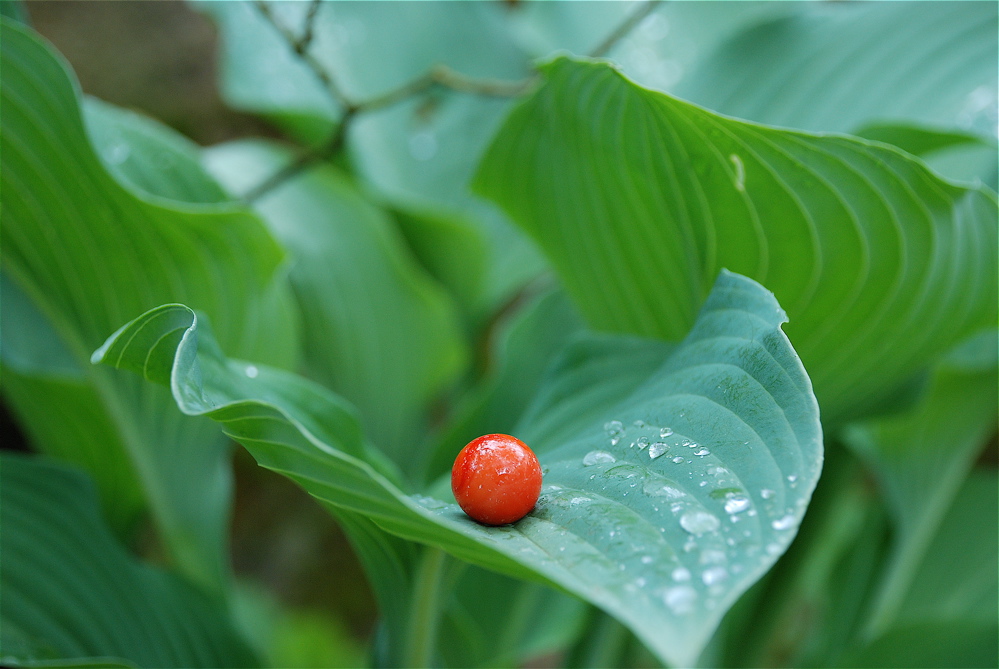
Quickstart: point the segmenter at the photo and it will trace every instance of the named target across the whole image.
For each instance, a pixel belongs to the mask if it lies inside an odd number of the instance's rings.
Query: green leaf
[[[405,495],[379,469],[358,435],[355,419],[339,399],[319,387],[286,372],[223,358],[193,311],[179,305],[164,305],[131,322],[94,354],[94,360],[143,370],[152,379],[163,374],[145,367],[162,364],[162,357],[148,358],[148,346],[130,346],[133,335],[186,314],[189,326],[179,341],[170,376],[175,399],[185,413],[207,415],[223,423],[224,430],[247,447],[260,464],[285,473],[326,504],[359,513],[394,535],[443,548],[461,559],[514,576],[545,579],[603,608],[632,629],[663,661],[686,666],[695,660],[726,609],[767,570],[792,540],[820,473],[822,450],[818,410],[803,368],[780,329],[785,316],[770,293],[751,281],[724,271],[688,338],[663,359],[652,376],[583,429],[558,443],[543,444],[541,460],[547,472],[544,493],[536,510],[514,526],[491,528],[476,524],[443,499]],[[160,333],[170,337],[174,325]]]
[[[104,143],[101,154],[130,156],[117,171],[138,184],[135,167],[154,165],[166,154],[188,181],[168,187],[169,174],[155,172],[142,183],[143,196],[119,183],[99,161],[81,117],[78,87],[65,63],[31,31],[2,20],[4,71],[0,180],[4,196],[0,242],[4,274],[22,295],[10,311],[3,309],[4,361],[18,376],[4,391],[41,450],[66,457],[92,471],[99,484],[106,509],[124,503],[115,525],[134,516],[133,501],[138,489],[151,511],[171,559],[190,577],[219,592],[225,584],[225,535],[230,483],[224,440],[210,421],[186,419],[173,410],[169,392],[88,364],[91,351],[121,323],[165,301],[183,300],[214,315],[224,345],[242,355],[280,365],[290,365],[295,356],[295,321],[282,271],[283,253],[259,220],[231,203],[199,204],[162,199],[205,190],[205,175],[180,158],[192,149],[165,129],[94,103],[89,134]],[[90,423],[93,434],[77,439]]]
[[[134,189],[140,197],[156,199],[164,198],[181,202],[210,204],[230,201],[228,197],[219,185],[204,172],[199,163],[199,149],[195,144],[157,122],[133,112],[115,107],[95,98],[86,98],[83,105],[84,119],[90,138],[105,168],[121,183]]]
[[[980,368],[944,363],[936,372],[921,402],[904,414],[849,427],[844,434],[845,440],[869,463],[883,490],[896,524],[896,532],[889,570],[881,584],[870,627],[872,632],[883,631],[898,616],[907,610],[904,606],[905,593],[916,577],[916,570],[954,497],[988,438],[995,432],[999,381],[994,364]],[[997,346],[996,332],[983,339],[994,357]]]
[[[365,433],[411,473],[420,459],[420,436],[426,432],[428,406],[462,373],[468,352],[455,307],[449,296],[414,260],[388,217],[331,168],[316,168],[266,194],[253,205],[294,258],[290,279],[302,311],[304,350],[310,375],[350,401],[360,412]],[[291,153],[274,146],[247,142],[216,147],[204,156],[213,173],[233,191],[239,191],[291,161]]]
[[[996,546],[999,541],[999,518],[996,500],[999,493],[995,471],[972,473],[955,498],[927,549],[901,605],[896,622],[844,660],[843,666],[982,667],[996,665],[999,655],[999,563]]]
[[[543,67],[547,83],[512,113],[484,158],[476,183],[476,189],[498,202],[545,250],[583,315],[597,329],[675,340],[685,334],[719,267],[749,275],[771,287],[792,318],[789,332],[813,380],[827,423],[864,413],[929,361],[969,333],[996,321],[996,198],[989,190],[949,185],[897,150],[849,138],[785,131],[725,118],[671,97],[637,87],[605,64],[559,58]]]
[[[803,11],[741,31],[702,62],[671,92],[718,112],[764,123],[807,130],[851,132],[872,122],[904,121],[943,129],[968,130],[995,141],[995,92],[998,78],[996,41],[997,9],[991,3],[860,3],[803,5]]]
[[[138,563],[115,541],[102,521],[92,484],[80,472],[41,459],[5,454],[0,461],[0,517],[4,530],[3,560],[0,575],[4,598],[0,599],[0,638],[2,663],[24,666],[239,667],[258,666],[255,659],[227,622],[224,608],[176,576]]]

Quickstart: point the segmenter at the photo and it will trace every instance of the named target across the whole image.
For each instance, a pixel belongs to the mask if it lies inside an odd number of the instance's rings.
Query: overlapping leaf
[[[719,267],[729,267],[771,287],[792,318],[789,333],[812,376],[825,418],[835,422],[867,410],[933,356],[996,318],[996,198],[989,190],[955,186],[934,176],[920,163],[893,149],[845,137],[812,135],[735,121],[633,84],[605,64],[559,58],[543,67],[546,84],[512,113],[483,160],[476,184],[479,191],[497,201],[545,250],[583,314],[598,329],[671,339],[682,337]]]
[[[173,165],[184,150],[165,151],[173,136],[166,130],[98,106],[89,123],[105,158],[118,166],[117,174],[131,174],[152,160],[154,179],[130,179],[133,189],[125,188],[106,171],[91,144],[81,116],[78,90],[66,65],[30,30],[2,21],[3,72],[0,169],[4,197],[0,233],[4,274],[25,298],[3,313],[4,344],[14,330],[22,352],[4,347],[4,364],[33,377],[3,388],[6,394],[20,393],[11,403],[36,424],[45,419],[47,429],[32,429],[40,448],[58,454],[73,453],[72,460],[93,470],[99,483],[125,482],[128,498],[140,493],[152,511],[170,553],[187,574],[216,589],[223,587],[225,527],[230,481],[224,462],[224,442],[211,422],[186,419],[170,409],[169,394],[130,379],[113,376],[88,364],[90,352],[124,321],[164,301],[183,299],[213,315],[226,346],[244,356],[286,366],[295,357],[294,321],[280,268],[284,254],[257,218],[229,203],[198,204],[166,199],[197,191],[210,200],[205,174],[183,169],[186,186],[171,182],[162,160]],[[27,346],[65,351],[65,357],[37,357],[30,369],[17,364]],[[105,428],[100,435],[114,438],[74,440],[75,432],[88,423]],[[45,379],[65,378],[63,358],[68,357],[80,377],[56,388]],[[109,507],[121,489],[113,487],[101,490]],[[62,410],[53,400],[72,400],[73,408]]]
[[[310,375],[342,395],[359,410],[366,435],[399,462],[415,463],[420,460],[418,435],[426,432],[428,407],[463,370],[467,353],[455,306],[443,289],[416,264],[386,213],[372,204],[341,175],[331,169],[316,169],[266,194],[253,205],[294,259],[289,276],[301,307],[304,347]],[[235,193],[263,180],[292,159],[292,153],[275,146],[256,143],[237,143],[214,148],[204,156],[212,172]]]
[[[547,579],[607,610],[627,625],[665,661],[686,666],[695,659],[728,606],[773,563],[793,537],[820,472],[822,453],[818,413],[808,378],[779,327],[785,317],[772,295],[750,280],[723,271],[691,334],[621,401],[610,402],[586,427],[549,445],[542,456],[547,486],[536,510],[514,526],[495,528],[480,527],[443,499],[405,496],[361,439],[353,413],[339,399],[304,379],[273,369],[224,358],[192,311],[180,305],[165,305],[123,327],[94,356],[94,360],[134,370],[154,379],[168,374],[175,399],[185,413],[209,416],[249,449],[261,464],[285,473],[327,504],[363,515],[394,535],[441,547],[467,561],[513,575]],[[168,369],[166,352],[175,346],[175,355]]]
[[[0,604],[0,660],[4,665],[33,666],[257,667],[255,657],[226,621],[222,607],[175,576],[138,563],[114,539],[102,519],[92,485],[81,473],[48,461],[7,454],[0,468],[0,520],[4,529],[0,583],[3,593]]]

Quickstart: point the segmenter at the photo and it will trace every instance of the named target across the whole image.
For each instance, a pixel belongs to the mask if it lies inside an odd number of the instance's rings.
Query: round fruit
[[[452,491],[460,507],[474,520],[487,525],[503,525],[518,521],[533,509],[538,499],[542,483],[542,472],[537,458],[528,446],[514,437],[502,434],[490,434],[477,438],[466,445],[458,455],[452,469]]]

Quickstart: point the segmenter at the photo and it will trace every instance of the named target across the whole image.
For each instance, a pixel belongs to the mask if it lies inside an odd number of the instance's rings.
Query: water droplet
[[[600,450],[595,450],[586,454],[583,459],[583,466],[592,466],[597,464],[612,463],[616,462],[616,458],[610,453]]]
[[[733,514],[740,513],[750,508],[751,502],[747,496],[739,494],[731,494],[727,496],[724,506],[726,513]]]
[[[652,479],[646,481],[643,487],[643,491],[648,495],[654,497],[664,497],[668,499],[681,499],[685,494],[676,488]]]
[[[701,510],[692,510],[684,514],[680,519],[680,524],[687,532],[698,535],[716,530],[720,526],[720,522],[718,518],[709,512]]]
[[[409,139],[409,151],[413,158],[419,161],[427,161],[433,158],[437,154],[438,148],[438,143],[436,137],[433,132],[425,130],[412,134]]]
[[[663,594],[663,600],[674,614],[681,614],[690,612],[692,609],[697,597],[697,593],[692,587],[685,585],[671,587]]]
[[[773,556],[778,554],[781,552],[781,548],[779,544],[775,543],[771,543],[766,546],[766,551],[769,555]]]
[[[650,447],[648,452],[651,459],[655,459],[663,455],[668,451],[669,447],[666,443],[662,442],[654,442]]]
[[[647,580],[642,577],[640,577],[635,580],[635,585],[640,588],[644,588],[647,584]]]
[[[639,437],[636,443],[639,449],[643,450],[648,447],[650,442],[648,438],[643,436],[644,437]]]
[[[685,582],[690,580],[691,576],[691,572],[687,569],[683,567],[677,567],[672,571],[671,576],[674,581],[679,582]]]
[[[705,448],[700,448],[700,449],[694,452],[694,455],[702,457],[710,454],[709,450]]]
[[[672,459],[673,463],[680,464],[684,462],[685,462],[684,458],[681,456],[677,456]]]
[[[768,489],[762,489],[760,492],[761,497],[766,500],[773,498],[776,494],[774,490]]]
[[[663,439],[664,438],[671,436],[673,434],[673,430],[671,428],[667,427],[663,427],[660,431],[660,435]]]
[[[724,580],[728,577],[728,572],[724,567],[718,566],[707,569],[702,573],[701,578],[705,585],[710,586],[717,584]]]
[[[649,555],[644,555],[646,556],[642,556],[641,560],[640,560],[642,564],[651,564],[653,561],[653,557]]]
[[[620,421],[614,420],[605,423],[603,427],[608,436],[614,437],[615,436],[619,436],[624,433],[623,425]]]
[[[131,150],[129,145],[123,142],[119,141],[107,147],[104,152],[104,157],[107,163],[111,165],[117,165],[121,164],[127,160],[130,154]]]
[[[707,481],[703,480],[699,482],[699,487],[706,487],[707,485]]]
[[[796,522],[795,516],[791,514],[788,514],[779,519],[772,521],[771,526],[776,530],[786,530],[795,526]]]
[[[793,484],[797,481],[798,477],[797,475],[793,474],[787,476],[787,480],[788,482]]]
[[[707,549],[701,552],[700,561],[701,564],[720,564],[727,561],[726,553],[722,550],[714,549]]]
[[[259,369],[254,365],[248,365],[245,369],[245,373],[247,377],[252,379],[257,377],[259,373]]]
[[[633,426],[637,428],[642,428],[646,427],[646,423],[643,420],[639,419],[633,422]]]
[[[593,499],[586,496],[578,496],[570,499],[569,503],[573,506],[579,505],[589,502]]]

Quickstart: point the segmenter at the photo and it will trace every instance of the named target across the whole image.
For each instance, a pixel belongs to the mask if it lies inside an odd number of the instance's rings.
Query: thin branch
[[[243,195],[242,199],[247,204],[252,204],[261,197],[283,183],[314,165],[324,161],[339,152],[345,143],[347,130],[356,112],[351,111],[345,113],[325,143],[311,150],[304,152],[259,184]]]
[[[263,0],[255,0],[254,4],[263,17],[276,29],[290,47],[303,61],[337,105],[344,110],[354,109],[355,105],[339,86],[326,69],[312,54],[308,47],[312,40],[311,33],[311,27],[320,2],[315,0],[309,10],[311,21],[307,15],[306,34],[300,39],[294,34],[291,29],[276,17],[268,3]]]
[[[648,17],[662,0],[648,0],[624,20],[594,49],[588,55],[595,58],[604,56],[622,39],[647,17]]]
[[[436,86],[468,94],[490,97],[515,97],[524,93],[536,78],[531,77],[516,81],[473,78],[456,71],[445,65],[439,64],[434,66],[426,73],[400,86],[356,104],[356,112],[367,112],[390,106],[430,90]]]
[[[323,0],[312,0],[306,16],[302,35],[295,45],[296,53],[300,54],[308,50],[314,37],[314,24],[318,11],[322,4]]]

